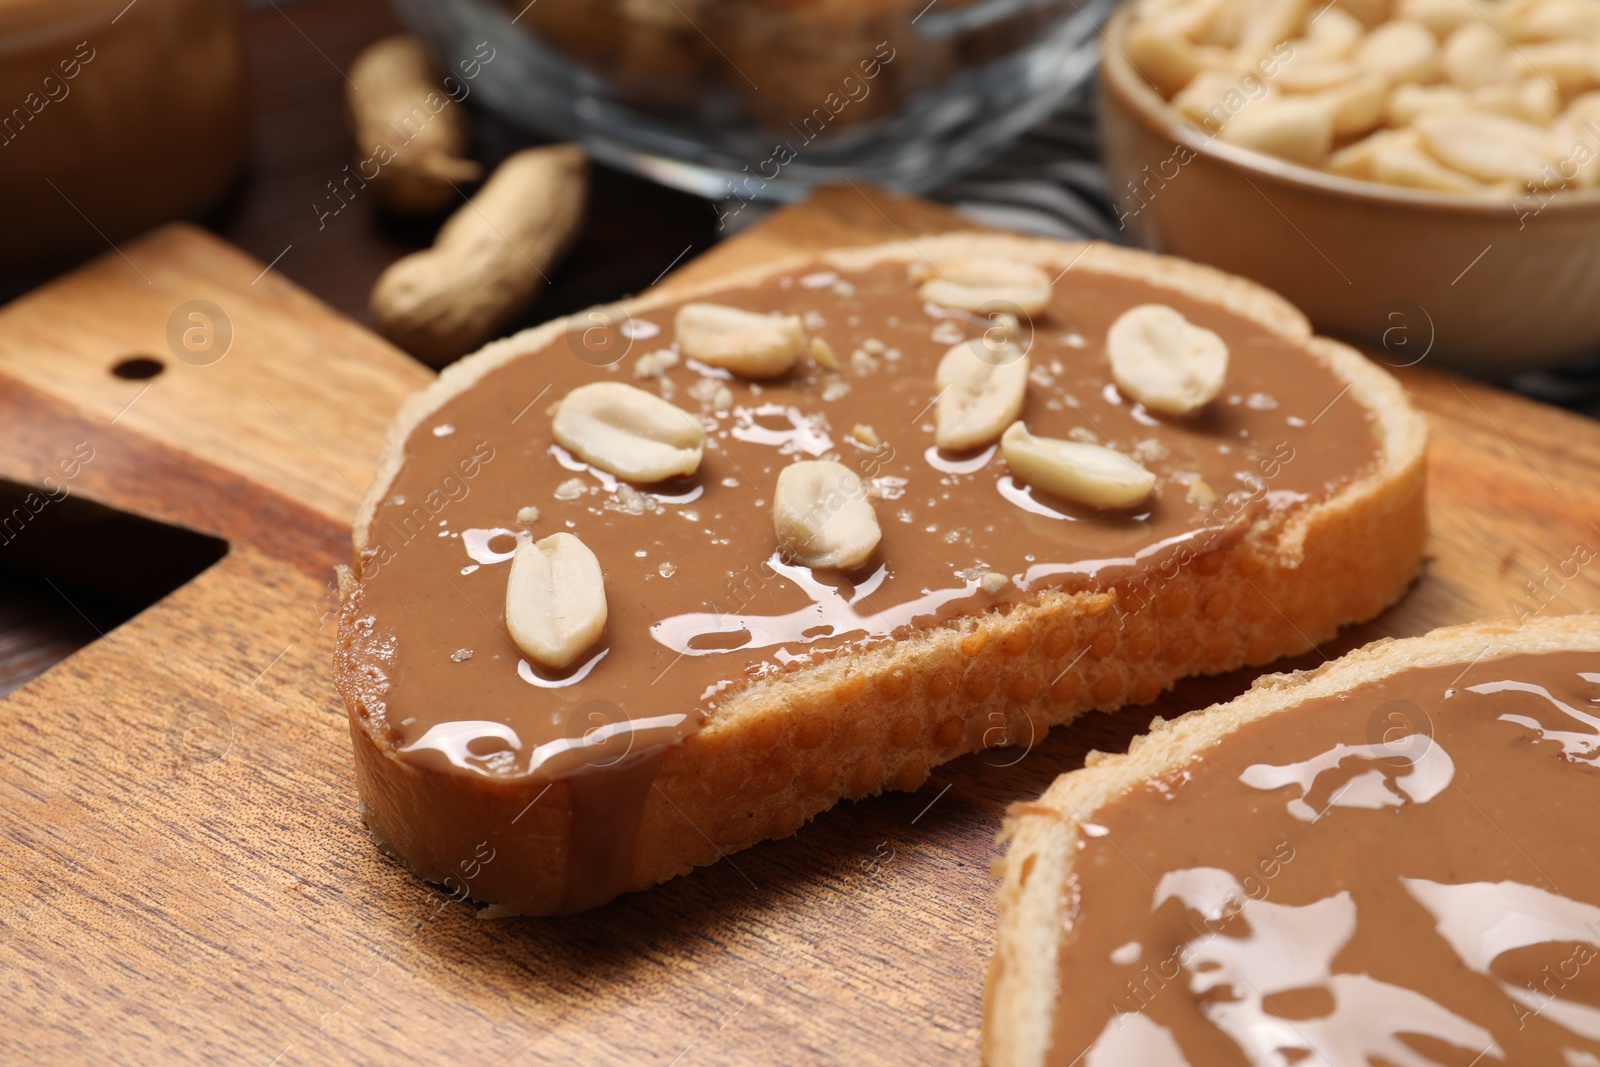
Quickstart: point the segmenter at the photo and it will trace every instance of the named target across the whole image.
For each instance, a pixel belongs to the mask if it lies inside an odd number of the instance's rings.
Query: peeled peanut
[[[1309,98],[1282,97],[1263,99],[1233,116],[1220,135],[1223,141],[1309,165],[1318,164],[1328,155],[1333,141],[1333,110],[1328,102]]]
[[[582,460],[609,473],[632,482],[651,483],[694,473],[701,461],[705,435],[698,420],[655,394],[624,383],[607,381],[576,387],[559,403],[551,428],[557,442]]]
[[[1355,49],[1355,60],[1364,68],[1384,75],[1395,81],[1426,81],[1435,70],[1438,60],[1438,45],[1432,33],[1420,23],[1402,20],[1383,23],[1372,31]]]
[[[1234,49],[1240,44],[1252,13],[1255,0],[1218,0],[1210,17],[1204,25],[1197,30],[1196,40],[1202,43]]]
[[[1409,126],[1424,114],[1471,110],[1472,99],[1465,90],[1453,85],[1422,86],[1414,84],[1405,84],[1395,88],[1388,101],[1387,117],[1390,124],[1397,127]]]
[[[1410,188],[1456,193],[1484,192],[1484,187],[1465,174],[1441,163],[1423,148],[1420,135],[1413,129],[1396,132],[1401,135],[1375,146],[1371,159],[1371,177],[1379,181]]]
[[[994,441],[1021,413],[1025,397],[1030,363],[1022,350],[1010,345],[993,352],[974,342],[962,342],[949,349],[938,366],[935,380],[939,390],[936,412],[936,443],[940,449],[963,450],[984,446]]]
[[[606,628],[607,606],[602,571],[595,554],[574,535],[562,532],[535,542],[521,542],[513,556],[506,590],[505,619],[510,638],[522,653],[539,665],[554,670],[564,669],[594,644]]]
[[[1333,173],[1353,178],[1375,180],[1374,162],[1377,152],[1387,144],[1408,140],[1414,145],[1416,138],[1414,130],[1394,130],[1382,129],[1333,153],[1326,162],[1326,169]]]
[[[1580,129],[1586,124],[1593,123],[1600,127],[1600,92],[1591,92],[1572,100],[1561,114],[1557,122],[1558,128],[1575,130]]]
[[[1304,29],[1307,48],[1321,58],[1342,58],[1348,56],[1366,32],[1365,27],[1355,18],[1339,7],[1327,6]]]
[[[1391,0],[1337,0],[1338,7],[1369,28],[1376,26],[1390,15]]]
[[[1218,72],[1226,75],[1237,80],[1240,60],[1234,51],[1211,45],[1196,45],[1194,51],[1202,72]]]
[[[544,272],[560,258],[576,234],[584,214],[587,159],[576,145],[554,145],[520,151],[504,161],[480,190],[441,226],[432,248],[402,257],[385,270],[376,283],[369,300],[373,319],[383,333],[422,361],[438,366],[477,347],[522,311],[545,283]]]
[[[1471,104],[1476,110],[1504,115],[1539,125],[1546,125],[1553,121],[1560,111],[1560,96],[1556,88],[1540,76],[1525,78],[1521,84],[1504,83],[1481,86],[1470,93]]]
[[[1518,38],[1524,40],[1546,40],[1568,38],[1587,40],[1600,37],[1600,3],[1595,0],[1545,0],[1527,7],[1517,18],[1515,28]]]
[[[1560,40],[1520,46],[1512,55],[1510,61],[1511,69],[1518,75],[1534,73],[1554,81],[1563,95],[1569,97],[1588,90],[1600,84],[1600,65],[1597,61],[1597,51],[1594,41]]]
[[[935,274],[921,285],[918,294],[920,299],[941,306],[974,312],[997,309],[1008,310],[1012,307],[1027,315],[1039,314],[1047,307],[1051,294],[1051,279],[1042,270],[1029,264],[997,259],[970,258],[935,263]]]
[[[1179,113],[1190,121],[1214,134],[1222,129],[1234,112],[1226,104],[1229,94],[1238,94],[1238,76],[1216,71],[1204,71],[1172,98],[1172,105]],[[1243,110],[1248,110],[1254,103],[1245,103]]]
[[[1509,47],[1499,31],[1481,20],[1468,23],[1453,32],[1445,41],[1441,56],[1442,65],[1446,76],[1457,85],[1469,89],[1491,84],[1506,82],[1510,79]]]
[[[1443,39],[1461,27],[1470,23],[1483,23],[1484,16],[1475,6],[1475,0],[1400,0],[1396,13],[1399,18],[1422,24],[1438,38]]]
[[[1384,76],[1366,71],[1344,84],[1317,94],[1317,98],[1330,108],[1334,137],[1340,139],[1363,135],[1382,124],[1389,104],[1389,81]]]
[[[882,533],[862,480],[843,463],[824,461],[799,461],[784,468],[779,474],[773,500],[774,530],[785,558],[813,568],[852,568],[866,561],[878,545]]]
[[[1577,169],[1575,184],[1584,188],[1600,187],[1600,154],[1593,152],[1593,129],[1600,129],[1600,91],[1583,95],[1572,101],[1557,119],[1554,130],[1558,145],[1564,148],[1567,172]],[[1588,151],[1580,150],[1579,145],[1587,147]]]
[[[676,340],[685,356],[750,377],[771,377],[785,373],[795,364],[802,346],[803,328],[799,316],[765,315],[727,306],[708,303],[690,303],[680,307],[675,320]]]
[[[1274,87],[1287,93],[1304,93],[1315,92],[1340,86],[1356,77],[1358,69],[1353,62],[1342,59],[1319,58],[1299,52],[1283,63],[1272,80]]]
[[[1424,115],[1417,120],[1416,128],[1427,151],[1447,166],[1483,181],[1503,180],[1536,181],[1542,176],[1544,164],[1555,161],[1549,131],[1506,116],[1462,112]]]
[[[1185,37],[1156,20],[1142,20],[1130,26],[1123,46],[1128,59],[1143,75],[1165,95],[1171,95],[1188,83],[1201,68],[1194,44]]]
[[[1307,0],[1253,0],[1244,19],[1237,47],[1238,54],[1249,63],[1270,54],[1275,45],[1292,37],[1306,16]]]
[[[1551,85],[1546,79],[1539,77],[1529,77],[1524,80],[1519,88],[1518,103],[1523,118],[1538,125],[1553,122],[1561,111],[1561,97],[1556,87]]]
[[[1154,412],[1179,416],[1199,409],[1216,397],[1226,380],[1229,357],[1227,345],[1218,334],[1189,322],[1183,314],[1170,306],[1144,303],[1122,313],[1108,330],[1106,347],[1113,378],[1120,392]]]
[[[1155,476],[1128,456],[1102,446],[1051,438],[1033,436],[1021,421],[1012,424],[1001,437],[1001,453],[1014,474],[1025,482],[1065,499],[1097,508],[1121,508],[1138,504],[1149,496],[1155,485]]]

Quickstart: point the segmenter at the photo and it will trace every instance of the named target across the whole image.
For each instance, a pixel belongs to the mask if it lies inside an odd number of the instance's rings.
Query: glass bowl
[[[723,199],[788,201],[819,185],[859,180],[908,192],[925,191],[973,168],[1043,117],[1095,68],[1095,35],[1113,0],[533,0],[394,0],[403,19],[437,49],[446,68],[477,60],[470,92],[516,125],[540,134],[578,141],[596,158],[700,195]]]

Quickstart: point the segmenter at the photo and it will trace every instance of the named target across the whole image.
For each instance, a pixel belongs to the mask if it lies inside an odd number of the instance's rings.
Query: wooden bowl
[[[0,203],[6,206],[0,241],[0,269],[23,276],[40,274],[163,222],[201,213],[220,201],[244,163],[250,144],[243,12],[237,0],[156,0],[135,5],[126,0],[0,0]]]
[[[1320,330],[1380,346],[1392,364],[1405,365],[1428,359],[1480,374],[1501,375],[1549,367],[1600,347],[1600,190],[1574,190],[1517,200],[1426,192],[1344,178],[1214,140],[1184,121],[1130,63],[1120,46],[1131,14],[1126,4],[1108,23],[1101,47],[1103,145],[1113,202],[1123,226],[1145,247],[1210,264],[1261,282],[1299,306]]]

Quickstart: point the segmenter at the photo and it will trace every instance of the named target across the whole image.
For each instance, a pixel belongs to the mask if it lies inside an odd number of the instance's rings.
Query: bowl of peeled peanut
[[[579,141],[590,157],[720,201],[719,218],[726,225],[751,201],[797,201],[817,186],[866,181],[913,193],[934,188],[977,166],[1052,112],[1064,96],[1093,76],[1098,28],[1116,0],[536,0],[393,0],[397,12],[448,62],[478,56],[477,99],[513,123],[547,137]]]
[[[1600,347],[1600,0],[1131,0],[1108,23],[1102,45],[1102,127],[1112,197],[1119,223],[1138,243],[1254,278],[1292,300],[1323,330],[1373,345],[1394,366],[1432,360],[1492,376],[1552,366]]]

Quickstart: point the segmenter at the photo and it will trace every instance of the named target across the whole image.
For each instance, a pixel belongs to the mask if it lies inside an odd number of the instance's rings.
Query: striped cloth
[[[1106,175],[1100,163],[1096,116],[1095,83],[1092,78],[1072,93],[1049,120],[1032,129],[986,166],[930,194],[975,221],[987,225],[1063,239],[1089,238],[1125,242],[1125,234],[1118,228],[1111,205]]]
[[[1528,373],[1515,376],[1504,384],[1513,390],[1526,396],[1575,411],[1593,418],[1600,418],[1600,353],[1595,353],[1554,370]]]

